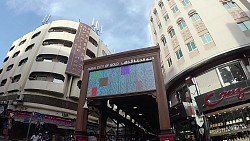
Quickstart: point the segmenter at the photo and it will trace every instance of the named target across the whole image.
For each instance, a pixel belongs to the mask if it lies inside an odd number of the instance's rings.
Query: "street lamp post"
[[[29,124],[27,133],[26,137],[26,141],[30,140],[28,138],[30,130],[32,118],[33,118],[34,112],[32,112],[31,117],[29,119]]]

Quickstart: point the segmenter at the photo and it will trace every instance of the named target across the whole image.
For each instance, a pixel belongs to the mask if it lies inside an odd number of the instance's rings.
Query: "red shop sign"
[[[244,92],[249,88],[250,88],[250,87],[245,87],[247,88],[238,88],[227,91],[224,91],[219,94],[219,99],[214,101],[215,102],[211,102],[210,99],[213,95],[214,96],[215,93],[213,92],[209,94],[206,95],[204,99],[203,106],[204,107],[208,106],[213,107],[219,104],[223,99],[235,96],[238,96],[236,97],[240,100],[244,98],[245,94]]]

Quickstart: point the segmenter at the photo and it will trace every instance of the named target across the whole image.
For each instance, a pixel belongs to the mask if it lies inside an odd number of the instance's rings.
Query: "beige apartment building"
[[[34,123],[38,121],[43,125],[44,131],[47,130],[52,134],[62,134],[70,133],[74,130],[78,98],[80,93],[83,66],[82,61],[84,60],[106,55],[111,53],[100,37],[100,30],[82,23],[72,21],[60,20],[47,24],[45,24],[26,34],[22,37],[13,42],[0,69],[0,100],[2,112],[1,127],[1,133],[4,128],[9,128],[13,138],[25,138],[30,120],[30,117],[32,117],[31,123]],[[30,134],[34,133],[35,124],[31,124]],[[7,122],[12,120],[14,123]]]
[[[249,99],[249,78],[250,36],[250,7],[249,0],[155,0],[154,4],[151,10],[149,20],[151,39],[153,45],[159,45],[161,49],[161,60],[163,73],[165,81],[170,108],[170,114],[172,126],[175,131],[175,140],[213,140],[217,141],[238,139],[243,140],[248,138],[249,130],[249,117],[248,113]],[[236,122],[240,127],[235,126]]]

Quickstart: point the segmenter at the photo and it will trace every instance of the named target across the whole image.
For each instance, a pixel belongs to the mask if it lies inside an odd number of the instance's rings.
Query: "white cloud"
[[[49,13],[51,14],[52,20],[63,19],[73,20],[78,21],[78,19],[87,24],[91,24],[93,18],[97,19],[103,27],[103,34],[100,36],[109,47],[111,51],[114,49],[118,52],[123,51],[149,46],[149,34],[148,32],[149,12],[153,4],[153,0],[72,0],[19,0],[8,0],[6,3],[8,7],[14,10],[19,14],[32,12],[40,16],[44,16]]]

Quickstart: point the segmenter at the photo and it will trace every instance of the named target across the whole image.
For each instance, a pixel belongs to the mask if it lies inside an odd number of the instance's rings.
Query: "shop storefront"
[[[68,119],[54,116],[46,115],[40,113],[34,112],[33,113],[20,111],[10,111],[9,110],[8,115],[13,115],[12,117],[13,121],[11,131],[11,139],[22,139],[26,138],[28,131],[29,133],[29,137],[36,132],[43,133],[47,131],[51,137],[58,138],[63,138],[67,136],[68,135],[72,135],[74,131],[75,121],[74,119]],[[29,127],[29,123],[30,125],[30,130]],[[40,128],[39,129],[39,130],[36,129]]]
[[[207,129],[208,139],[211,139],[212,141],[237,140],[245,141],[246,140],[250,140],[250,80],[246,80],[235,84],[233,84],[223,88],[217,89],[214,91],[209,92],[203,95],[196,97],[197,104],[200,110],[204,115],[207,121]]]
[[[233,54],[231,56],[228,54],[224,56],[219,56],[212,61],[209,61],[186,72],[182,74],[182,76],[173,82],[168,91],[169,95],[171,122],[173,129],[175,129],[176,140],[205,141],[246,141],[250,140],[250,79],[249,74],[250,70],[248,56],[238,53],[237,55]],[[184,103],[188,103],[189,107],[192,107],[194,113],[189,116]]]

